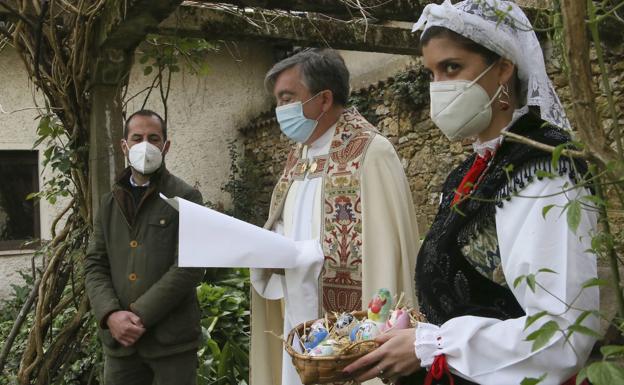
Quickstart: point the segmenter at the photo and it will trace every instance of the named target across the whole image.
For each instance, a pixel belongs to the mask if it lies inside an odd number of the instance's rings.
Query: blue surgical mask
[[[292,140],[301,143],[305,143],[310,138],[317,126],[319,119],[323,116],[324,112],[315,120],[306,118],[303,111],[303,105],[320,94],[320,92],[309,99],[302,103],[301,101],[294,102],[283,106],[278,106],[275,110],[277,120],[283,133]]]

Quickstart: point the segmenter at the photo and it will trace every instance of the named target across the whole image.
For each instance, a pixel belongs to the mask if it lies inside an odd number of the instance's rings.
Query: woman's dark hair
[[[429,27],[422,35],[420,43],[422,47],[428,44],[431,39],[436,38],[447,38],[458,44],[466,50],[480,55],[484,60],[487,65],[491,65],[502,57],[500,55],[477,43],[472,40],[461,35],[447,28],[438,26]],[[517,67],[516,67],[512,81],[512,86],[515,93],[517,102],[523,104],[527,101],[521,100],[522,96],[521,83],[518,77]]]
[[[468,51],[476,53],[482,56],[487,64],[489,65],[500,59],[501,56],[477,43],[472,40],[444,27],[436,26],[432,26],[423,33],[421,37],[421,47],[427,45],[430,40],[434,38],[447,38],[455,42]]]

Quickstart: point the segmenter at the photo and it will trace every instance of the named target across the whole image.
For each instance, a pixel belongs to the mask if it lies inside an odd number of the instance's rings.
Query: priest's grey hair
[[[273,91],[277,78],[283,71],[296,66],[300,66],[303,82],[309,90],[311,94],[316,94],[324,90],[331,90],[333,94],[335,104],[344,106],[347,104],[350,92],[349,78],[350,74],[345,64],[344,60],[338,52],[332,49],[322,48],[315,48],[302,51],[275,64],[268,72],[265,77],[265,86],[269,92]]]

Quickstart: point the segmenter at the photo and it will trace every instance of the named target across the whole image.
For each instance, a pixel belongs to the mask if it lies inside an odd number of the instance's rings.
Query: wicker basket
[[[377,344],[373,341],[364,341],[354,344],[345,350],[341,355],[333,356],[311,356],[302,354],[295,351],[292,346],[296,334],[303,335],[305,325],[311,325],[312,322],[305,322],[295,327],[288,335],[285,345],[285,349],[292,358],[292,361],[304,385],[321,384],[344,381],[349,380],[341,373],[344,368],[359,358],[371,352],[377,348]],[[367,313],[365,310],[352,313],[356,319],[361,319],[366,317]],[[334,316],[328,316],[328,320],[332,323],[336,321]]]

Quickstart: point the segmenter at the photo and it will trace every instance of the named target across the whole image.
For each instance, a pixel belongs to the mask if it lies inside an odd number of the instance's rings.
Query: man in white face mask
[[[131,115],[126,122],[121,147],[129,164],[117,180],[112,191],[103,197],[94,224],[94,232],[88,248],[85,265],[87,291],[98,325],[105,356],[104,385],[195,384],[197,362],[196,351],[202,338],[195,288],[203,276],[203,269],[184,269],[177,266],[178,213],[159,197],[159,193],[169,196],[178,196],[202,205],[201,194],[183,181],[169,173],[162,162],[170,146],[165,122],[154,111],[142,110]]]
[[[252,269],[251,280],[253,285],[252,302],[251,385],[296,385],[301,383],[289,356],[284,352],[281,342],[264,332],[268,330],[285,335],[299,323],[320,317],[327,313],[362,310],[379,288],[386,288],[398,296],[403,292],[408,303],[415,304],[412,272],[418,247],[418,230],[409,186],[400,161],[391,143],[383,136],[353,108],[347,108],[349,93],[349,74],[344,62],[337,52],[329,49],[313,49],[301,52],[276,64],[266,75],[266,83],[276,100],[276,117],[282,133],[294,142],[283,172],[274,190],[269,218],[265,226],[305,245],[304,250],[297,258],[297,267],[284,270]],[[281,300],[285,302],[285,315],[281,309]]]

